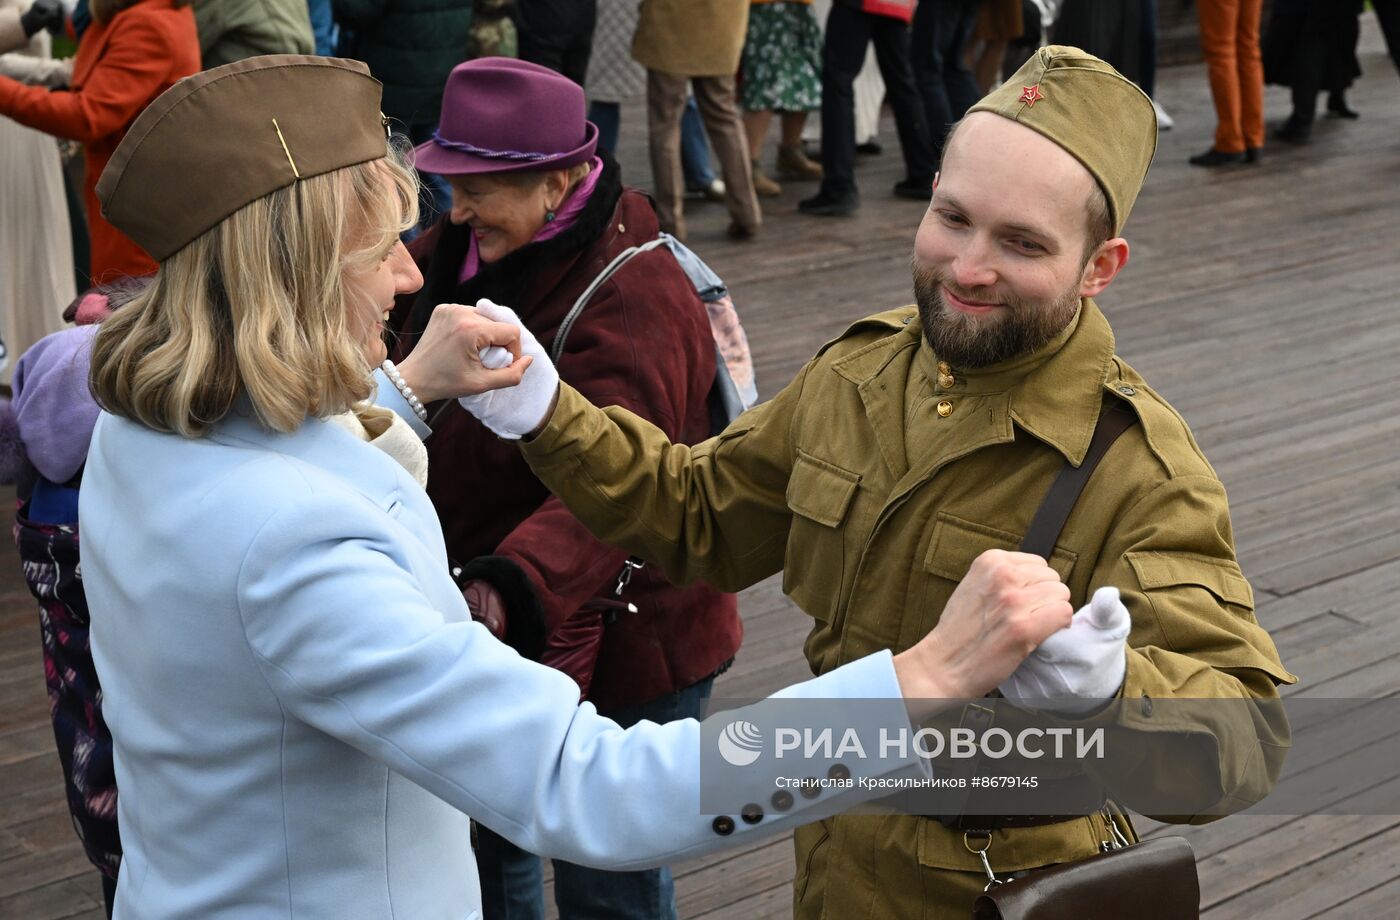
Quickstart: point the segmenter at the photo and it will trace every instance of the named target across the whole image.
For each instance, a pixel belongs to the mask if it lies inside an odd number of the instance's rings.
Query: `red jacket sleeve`
[[[560,374],[597,406],[619,405],[652,422],[675,441],[694,439],[695,432],[685,430],[698,409],[707,411],[705,402],[714,374],[714,347],[705,311],[689,282],[666,250],[641,255],[626,267],[627,277],[608,282],[597,293],[571,331],[559,367]],[[555,498],[550,498],[510,533],[496,551],[519,565],[533,581],[543,608],[545,635],[549,636],[588,599],[611,592],[627,553],[597,539]]]
[[[127,15],[113,22],[113,32],[103,53],[83,86],[77,90],[50,91],[41,87],[24,85],[7,78],[0,78],[0,112],[20,123],[47,133],[85,143],[90,143],[116,133],[131,121],[167,80],[175,55],[173,38],[160,20],[149,17]]]

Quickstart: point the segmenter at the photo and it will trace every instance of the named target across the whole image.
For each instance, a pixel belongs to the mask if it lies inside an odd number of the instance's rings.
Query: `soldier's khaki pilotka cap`
[[[1042,48],[1003,84],[970,108],[968,112],[987,111],[1003,116],[1040,133],[1074,156],[1090,171],[1106,195],[1115,234],[1120,233],[1137,198],[1157,147],[1156,115],[1147,94],[1105,62],[1077,48],[1053,45]]]
[[[185,78],[166,91],[139,115],[110,159],[95,189],[105,218],[161,262],[246,205],[294,182],[386,156],[389,150],[387,122],[380,110],[382,87],[362,62],[304,55],[269,55],[245,59]]]

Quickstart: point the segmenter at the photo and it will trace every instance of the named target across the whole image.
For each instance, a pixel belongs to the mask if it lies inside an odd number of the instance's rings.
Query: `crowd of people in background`
[[[1082,48],[1113,64],[1153,98],[1157,60],[1157,0],[478,0],[454,4],[400,0],[0,0],[0,140],[7,155],[6,220],[0,228],[0,257],[7,270],[3,334],[13,357],[59,325],[60,307],[92,285],[153,273],[151,259],[104,222],[91,190],[127,125],[153,98],[184,75],[255,55],[277,53],[336,55],[364,61],[385,85],[384,107],[396,134],[415,145],[430,137],[437,124],[446,75],[460,61],[493,55],[540,63],[585,87],[603,151],[616,152],[623,103],[645,97],[653,198],[663,230],[684,239],[686,197],[724,203],[730,237],[751,239],[762,225],[761,199],[779,196],[784,182],[815,183],[815,193],[799,201],[801,214],[847,216],[860,204],[854,170],[857,153],[879,151],[873,128],[883,101],[892,111],[906,176],[891,189],[893,196],[925,197],[948,130],[972,102],[1047,41]],[[1353,118],[1344,90],[1359,73],[1355,52],[1362,1],[1280,0],[1261,24],[1262,0],[1200,0],[1197,17],[1218,123],[1210,147],[1190,161],[1203,167],[1257,162],[1265,142],[1264,83],[1290,87],[1294,112],[1273,131],[1277,139],[1297,144],[1309,140],[1318,95],[1326,91],[1328,116]],[[422,171],[421,229],[450,208],[450,191],[444,178]],[[1400,54],[1400,1],[1372,3],[1393,56]],[[778,122],[776,157],[764,164],[772,122]],[[1155,103],[1161,129],[1172,127],[1170,115]],[[69,48],[68,56],[54,56],[54,41]]]
[[[761,234],[764,206],[793,182],[811,185],[796,210],[817,217],[849,216],[862,204],[855,173],[858,154],[880,152],[869,126],[888,102],[905,173],[888,194],[927,200],[951,125],[1047,42],[1077,46],[1107,61],[1154,98],[1158,0],[460,0],[0,0],[0,334],[18,363],[14,386],[28,466],[19,473],[28,516],[19,532],[21,553],[70,562],[63,578],[76,579],[76,493],[97,408],[73,354],[158,262],[104,218],[96,190],[104,169],[139,114],[180,79],[217,66],[275,52],[362,60],[383,86],[382,110],[399,144],[477,150],[462,138],[497,119],[543,117],[551,103],[501,94],[513,108],[490,108],[451,83],[465,61],[474,87],[512,85],[522,72],[509,58],[545,68],[582,89],[559,118],[588,117],[595,139],[553,179],[521,180],[504,169],[437,170],[420,158],[420,221],[404,235],[428,286],[399,316],[409,349],[438,301],[495,296],[522,312],[547,309],[555,324],[580,293],[557,263],[666,234],[685,240],[687,200],[724,204],[730,239],[750,241]],[[1265,29],[1261,0],[1197,0],[1200,32],[1218,124],[1209,148],[1189,161],[1212,169],[1257,163],[1266,143],[1265,82],[1290,88],[1293,110],[1273,136],[1292,145],[1308,142],[1323,92],[1327,116],[1356,119],[1345,92],[1360,72],[1356,56],[1362,0],[1275,0]],[[557,621],[589,596],[569,586],[589,571],[616,579],[622,551],[605,550],[544,493],[515,454],[465,424],[459,432],[449,416],[433,448],[446,461],[519,466],[517,490],[502,489],[498,531],[454,528],[461,497],[430,488],[452,549],[479,561],[465,574]],[[623,722],[695,714],[716,673],[733,658],[741,632],[732,594],[671,585],[656,577],[655,595],[674,605],[726,606],[730,628],[683,665],[664,648],[646,693],[619,690],[609,670],[587,671],[604,710]],[[84,702],[96,675],[80,656],[86,625],[55,607],[45,637],[50,674],[60,746],[111,757],[100,714]],[[555,886],[582,914],[606,902],[609,916],[675,917],[666,870],[616,875],[558,864]],[[69,757],[64,763],[74,813],[110,892],[119,860],[111,770]],[[488,832],[481,837],[488,916],[542,916],[539,860]],[[615,158],[625,104],[644,98],[652,199],[625,187]],[[705,437],[704,375],[691,380],[679,416],[663,394],[633,407],[680,439]],[[531,526],[565,534],[576,571],[550,572],[538,563]],[[1371,0],[1392,56],[1400,69],[1400,0]],[[687,303],[694,293],[668,255],[662,276]],[[595,366],[601,396],[621,392]],[[1172,128],[1172,117],[1154,100],[1159,129]],[[706,353],[680,355],[692,365],[710,360]],[[72,341],[51,338],[75,321]],[[28,433],[62,429],[57,442]],[[553,281],[522,287],[525,276]]]

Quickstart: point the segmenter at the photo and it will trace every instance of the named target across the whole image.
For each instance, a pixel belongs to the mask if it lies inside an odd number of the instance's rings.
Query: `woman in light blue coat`
[[[439,524],[424,492],[421,402],[530,380],[515,329],[457,305],[442,306],[402,369],[384,363],[383,320],[394,296],[422,282],[396,234],[415,217],[412,173],[386,148],[377,83],[355,62],[282,55],[245,60],[182,80],[138,118],[98,186],[107,216],[162,263],[150,287],[102,327],[93,348],[92,389],[105,410],[94,431],[80,498],[84,574],[92,612],[93,648],[114,743],[124,857],[116,902],[117,920],[308,918],[466,920],[480,914],[468,814],[526,849],[600,867],[627,868],[683,859],[790,826],[831,796],[775,798],[771,773],[735,785],[730,814],[700,812],[701,726],[692,720],[623,730],[594,712],[563,673],[523,660],[474,621],[448,570]],[[1069,622],[1068,594],[1040,559],[1004,553],[976,565],[935,632],[907,653],[875,655],[783,692],[786,697],[876,699],[875,723],[903,729],[924,709],[903,699],[980,695],[1006,676],[1041,637]],[[856,777],[917,768],[901,759],[855,766]],[[507,366],[480,356],[489,345],[505,349]]]

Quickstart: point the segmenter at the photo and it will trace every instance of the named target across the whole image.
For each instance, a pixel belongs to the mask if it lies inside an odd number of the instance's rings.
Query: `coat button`
[[[1124,385],[1117,387],[1120,393],[1127,396],[1133,396],[1136,394],[1136,390],[1133,386]]]
[[[775,811],[782,812],[788,811],[792,806],[794,802],[792,794],[785,790],[781,790],[773,794],[770,800],[771,805]]]
[[[827,774],[830,779],[843,781],[850,779],[851,774],[849,768],[843,764],[837,763],[830,767]]]
[[[803,797],[809,799],[814,799],[820,795],[820,788],[815,778],[809,777],[801,781],[800,786],[800,792]]]
[[[938,415],[943,418],[949,417],[953,412],[954,407],[952,402],[944,400],[937,404],[936,410]]]
[[[1144,716],[1150,717],[1153,713],[1154,705],[1152,699],[1144,692],[1141,702],[1141,710]]]
[[[712,828],[717,835],[722,836],[729,836],[735,831],[735,823],[732,817],[726,816],[719,816],[714,819],[712,823]]]
[[[912,316],[906,316],[902,321],[903,325],[907,325],[912,321]]]
[[[952,371],[950,364],[944,361],[940,361],[937,365],[937,369],[939,374],[944,376],[951,375]]]
[[[625,225],[619,223],[618,228],[618,232],[621,233],[625,233]]]
[[[943,374],[938,377],[938,385],[945,389],[953,387],[956,383],[956,379],[950,375]]]
[[[742,820],[747,824],[753,825],[759,823],[763,817],[763,811],[761,807],[755,803],[744,805],[740,813]]]

